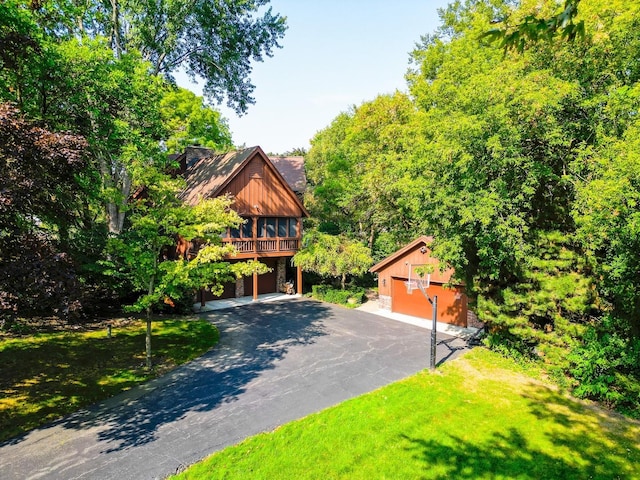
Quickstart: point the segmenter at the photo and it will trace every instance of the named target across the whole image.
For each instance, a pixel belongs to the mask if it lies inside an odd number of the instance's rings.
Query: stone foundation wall
[[[237,279],[236,278],[235,289],[235,297],[238,298],[242,297],[245,295],[244,286],[244,278],[242,277]]]
[[[391,296],[380,295],[378,298],[378,305],[380,309],[388,310],[391,311]]]
[[[286,264],[287,258],[278,258],[276,270],[276,283],[277,289],[279,292],[287,280],[286,277]]]
[[[484,327],[484,323],[480,321],[479,320],[477,316],[472,310],[468,309],[467,314],[467,326],[470,327],[481,329]]]

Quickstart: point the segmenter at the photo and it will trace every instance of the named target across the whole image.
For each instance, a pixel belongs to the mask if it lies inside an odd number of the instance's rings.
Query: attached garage
[[[438,322],[450,324],[462,327],[467,327],[469,314],[467,305],[468,301],[464,291],[464,285],[450,283],[454,272],[452,268],[440,273],[438,269],[438,260],[432,257],[429,245],[432,241],[431,237],[423,236],[412,242],[372,267],[370,271],[378,274],[379,300],[380,307],[398,313],[424,318],[429,320],[433,318],[432,306],[419,289],[415,289],[411,294],[407,290],[405,281],[418,279],[419,268],[430,264],[433,272],[430,276],[430,284],[427,290],[428,296],[438,296]]]

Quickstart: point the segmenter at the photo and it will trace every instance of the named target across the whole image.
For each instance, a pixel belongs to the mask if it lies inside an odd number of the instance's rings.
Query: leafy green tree
[[[311,188],[306,196],[307,206],[320,223],[318,228],[329,233],[343,232],[366,243],[378,258],[381,254],[375,249],[379,237],[391,234],[395,240],[406,241],[409,235],[399,229],[399,225],[408,227],[407,206],[402,200],[405,172],[413,162],[413,154],[418,148],[416,117],[416,108],[407,96],[397,92],[393,95],[382,95],[371,101],[338,116],[330,126],[316,134],[311,142],[312,147],[305,159],[305,166]],[[399,245],[395,241],[393,250]],[[390,251],[383,250],[382,256]]]
[[[515,50],[522,53],[527,45],[540,41],[551,41],[558,35],[563,39],[570,41],[585,37],[585,30],[584,21],[574,21],[578,15],[578,7],[581,0],[565,0],[563,7],[559,13],[543,17],[530,13],[526,14],[522,20],[516,20],[515,26],[509,23],[514,19],[506,18],[500,22],[505,25],[501,28],[495,28],[486,32],[481,36],[493,42],[497,41],[504,50]],[[522,16],[522,7],[519,12]]]
[[[52,0],[35,3],[38,21],[44,30],[57,37],[70,38],[75,37],[106,38],[109,46],[117,58],[127,53],[141,52],[142,59],[151,64],[151,73],[169,75],[181,69],[204,80],[204,92],[207,97],[221,101],[226,95],[229,105],[239,112],[245,112],[254,101],[251,95],[254,87],[248,78],[252,70],[252,61],[262,61],[264,56],[271,56],[286,29],[286,19],[270,9],[261,10],[269,4],[268,0],[256,0],[248,2],[240,0],[206,0],[195,2],[187,0],[111,0],[107,2],[92,0],[79,2],[75,0]]]
[[[341,288],[345,289],[347,275],[363,275],[373,263],[371,256],[370,249],[359,242],[350,240],[343,236],[337,236],[316,232],[312,232],[305,235],[303,242],[304,247],[294,255],[292,260],[295,265],[306,271],[311,271],[323,276],[340,278]]]
[[[182,88],[176,88],[167,92],[161,100],[160,107],[163,122],[169,133],[169,137],[164,141],[168,152],[182,152],[188,145],[199,145],[219,151],[223,151],[232,147],[233,143],[227,122],[217,110],[205,105],[203,99],[192,92]]]
[[[59,62],[47,100],[52,105],[47,116],[58,127],[80,132],[87,139],[94,169],[100,180],[98,198],[104,204],[109,230],[114,235],[122,231],[129,200],[133,191],[142,185],[140,172],[153,166],[162,170],[167,162],[160,146],[160,141],[167,136],[158,107],[167,88],[161,78],[149,75],[149,66],[135,52],[123,54],[117,59],[102,40],[87,40],[81,43],[74,39],[56,45]]]
[[[108,268],[106,273],[127,281],[140,296],[130,309],[134,311],[145,311],[147,315],[146,349],[147,367],[151,367],[151,313],[153,307],[163,303],[171,304],[185,295],[193,297],[197,289],[208,288],[215,294],[221,294],[225,283],[241,276],[255,273],[265,273],[268,269],[263,263],[251,261],[232,264],[224,259],[235,252],[231,245],[222,246],[219,235],[228,227],[237,228],[243,221],[230,207],[232,200],[228,198],[204,200],[195,206],[184,205],[178,198],[181,182],[161,177],[148,179],[144,195],[131,206],[130,227],[120,235],[109,240],[111,259],[105,263]],[[167,258],[163,253],[167,247],[175,243],[178,236],[188,241],[197,240],[200,246],[194,258]]]
[[[357,238],[359,225],[376,218],[361,212],[383,212],[392,222],[382,223],[376,244],[386,249],[403,235],[434,234],[434,254],[445,263],[454,266],[477,305],[477,314],[489,325],[491,345],[521,354],[544,358],[560,378],[580,382],[575,392],[639,410],[640,363],[634,360],[638,348],[638,261],[635,162],[638,105],[640,6],[616,0],[580,2],[580,15],[571,14],[575,23],[584,22],[584,42],[529,42],[522,53],[498,49],[480,40],[496,18],[523,19],[535,14],[547,18],[557,13],[557,2],[472,0],[455,2],[442,12],[443,26],[433,35],[424,37],[412,55],[413,64],[407,75],[410,97],[406,118],[392,114],[377,116],[374,106],[386,103],[380,99],[343,114],[315,138],[307,160],[312,188],[308,207],[328,225]],[[388,208],[379,192],[393,192]],[[594,367],[579,359],[581,353],[599,364]]]

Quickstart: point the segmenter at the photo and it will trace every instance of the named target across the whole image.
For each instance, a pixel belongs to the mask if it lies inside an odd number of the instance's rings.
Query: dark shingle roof
[[[304,165],[304,157],[300,156],[270,156],[269,159],[292,189],[295,193],[304,193],[307,183]]]
[[[185,153],[186,169],[184,175],[187,182],[187,187],[181,194],[182,200],[189,204],[194,205],[202,198],[215,197],[219,190],[244,164],[259,147],[254,147],[222,154],[215,154],[213,150],[196,147],[188,147]]]

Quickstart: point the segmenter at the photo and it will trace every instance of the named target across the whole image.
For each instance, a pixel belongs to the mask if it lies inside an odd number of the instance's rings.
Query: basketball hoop
[[[412,269],[412,265],[409,263],[407,263],[408,267],[408,280],[404,282],[407,289],[407,294],[412,294],[415,289],[420,289],[423,294],[425,294],[430,285],[430,278],[431,274],[429,273],[426,274],[426,278],[423,278],[423,275],[420,275],[420,278],[412,279],[411,277]]]
[[[407,289],[407,294],[412,294],[414,290],[418,289],[422,292],[425,293],[428,288],[429,288],[430,284],[430,274],[427,274],[426,279],[409,280],[404,282]]]

